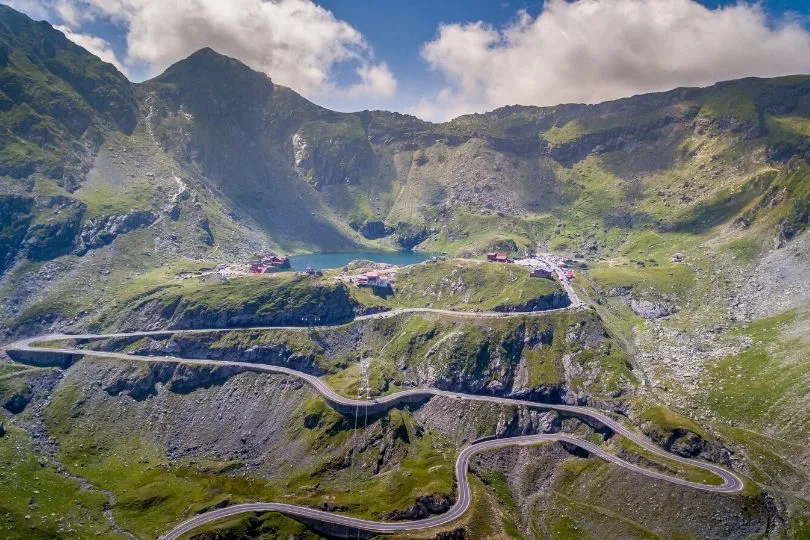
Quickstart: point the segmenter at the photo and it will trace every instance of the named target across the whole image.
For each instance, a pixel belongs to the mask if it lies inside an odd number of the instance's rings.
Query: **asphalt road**
[[[338,410],[364,412],[369,408],[380,410],[437,396],[455,399],[490,402],[500,405],[523,406],[539,410],[556,411],[604,426],[634,442],[649,452],[673,461],[707,470],[721,478],[724,482],[718,486],[696,483],[633,464],[608,453],[593,443],[562,434],[545,434],[475,442],[461,451],[456,462],[457,500],[448,512],[422,520],[402,522],[375,522],[303,507],[279,503],[252,503],[236,505],[211,511],[194,517],[182,523],[162,538],[171,540],[206,523],[241,513],[277,511],[289,516],[306,518],[374,533],[387,533],[431,528],[449,523],[464,514],[469,507],[471,494],[466,475],[470,457],[477,452],[506,446],[534,444],[549,441],[563,441],[583,449],[605,460],[644,476],[701,490],[722,493],[734,493],[743,489],[743,481],[734,473],[712,463],[671,454],[600,410],[579,406],[541,403],[504,397],[475,395],[444,391],[431,388],[413,389],[370,400],[357,400],[338,395],[317,377],[285,367],[243,362],[169,357],[147,357],[122,353],[64,348],[33,347],[34,343],[58,339],[100,339],[114,337],[132,337],[208,332],[212,330],[176,330],[106,334],[100,335],[90,334],[76,335],[54,334],[21,340],[7,347],[8,351],[70,354],[151,363],[169,362],[190,365],[228,365],[252,371],[282,374],[300,378],[320,394],[329,405]],[[245,330],[241,329],[217,329],[218,332]]]

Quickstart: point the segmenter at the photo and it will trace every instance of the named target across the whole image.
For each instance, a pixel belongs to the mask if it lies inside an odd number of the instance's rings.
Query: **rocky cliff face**
[[[522,312],[545,311],[564,308],[569,306],[571,302],[569,298],[565,292],[556,292],[546,296],[532,300],[526,303],[517,305],[513,304],[496,306],[493,310],[499,312]]]
[[[110,243],[118,236],[139,228],[149,226],[158,219],[158,214],[151,211],[133,211],[129,213],[104,216],[99,218],[86,220],[79,234],[79,245],[76,252],[83,255],[87,250],[100,248]]]
[[[632,376],[625,366],[625,355],[612,343],[598,320],[587,317],[575,322],[563,318],[552,322],[532,320],[502,329],[483,329],[467,327],[432,335],[431,330],[410,339],[408,357],[399,361],[398,368],[405,372],[407,384],[472,393],[502,395],[553,403],[592,404],[596,402],[609,408],[611,400],[633,390]],[[613,383],[604,384],[611,378]]]
[[[33,217],[31,213],[34,201],[32,198],[20,196],[1,196],[0,201],[0,246],[0,272],[4,272],[12,263],[24,239]]]

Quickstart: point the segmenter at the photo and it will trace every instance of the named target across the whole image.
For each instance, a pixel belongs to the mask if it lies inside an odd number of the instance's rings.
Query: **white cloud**
[[[126,33],[127,55],[123,62],[128,66],[138,68],[149,76],[157,75],[173,63],[204,47],[210,47],[221,53],[238,59],[255,69],[267,73],[275,82],[288,86],[311,97],[337,94],[352,97],[368,96],[375,97],[392,95],[396,87],[395,78],[385,63],[375,62],[371,48],[357,30],[310,0],[58,0],[54,7],[58,17],[72,28],[77,28],[70,21],[79,22],[88,18],[103,18],[121,27]],[[344,64],[355,70],[357,81],[336,81],[336,68]]]
[[[71,27],[74,28],[82,22],[91,18],[92,18],[92,12],[84,11],[80,9],[70,0],[57,0],[54,5],[54,9],[59,19]]]
[[[14,9],[25,13],[32,18],[36,20],[43,20],[49,15],[49,7],[41,0],[3,0],[2,3],[6,4]]]
[[[446,119],[464,112],[478,112],[509,104],[550,105],[567,102],[597,102],[645,92],[664,90],[679,86],[704,86],[718,81],[748,76],[776,76],[810,71],[810,33],[795,20],[769,21],[759,5],[742,3],[711,10],[691,0],[548,0],[536,19],[523,12],[511,25],[498,29],[483,23],[441,25],[435,40],[423,45],[422,55],[431,67],[446,78],[447,86],[435,96],[422,99],[412,112],[425,118]]]
[[[57,25],[55,28],[63,33],[67,38],[104,61],[112,64],[123,73],[127,75],[127,69],[117,57],[110,45],[106,40],[95,36],[73,32],[69,27]]]
[[[362,65],[355,71],[361,81],[351,86],[344,92],[348,98],[355,99],[369,97],[387,97],[393,95],[396,91],[397,85],[395,77],[384,62],[377,64],[368,64]]]
[[[150,76],[157,75],[173,63],[204,47],[210,47],[223,54],[237,58],[254,69],[265,72],[276,82],[290,87],[310,97],[341,96],[346,99],[384,97],[392,95],[396,89],[396,79],[386,64],[375,60],[372,50],[360,32],[311,0],[3,0],[31,15],[62,22],[60,28],[69,37],[103,59]],[[109,21],[126,33],[126,57],[118,61],[106,41],[82,32],[84,22],[98,19]],[[355,81],[337,80],[337,68],[344,65],[350,69],[340,71],[356,74]]]

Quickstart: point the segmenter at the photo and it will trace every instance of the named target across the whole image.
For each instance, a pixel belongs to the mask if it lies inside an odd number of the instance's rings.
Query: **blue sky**
[[[404,1],[362,0],[278,0],[250,0],[197,0],[198,10],[183,9],[184,0],[0,0],[60,27],[70,37],[104,59],[116,63],[132,80],[144,80],[204,45],[236,57],[321,104],[341,110],[385,108],[440,120],[463,113],[482,111],[512,103],[547,105],[568,101],[593,102],[684,85],[700,85],[748,75],[770,76],[810,71],[810,4],[804,0],[769,0],[755,4],[706,0],[554,0],[416,0]]]
[[[372,45],[377,57],[386,61],[398,77],[403,94],[414,96],[427,91],[439,91],[443,82],[441,74],[431,71],[420,55],[420,49],[423,44],[435,38],[438,26],[443,23],[464,23],[483,21],[498,27],[513,21],[523,9],[534,17],[540,13],[542,2],[523,0],[420,0],[400,1],[370,0],[329,0],[317,2],[331,11],[339,18],[349,22],[362,33]],[[778,18],[789,12],[806,16],[810,15],[810,0],[770,0],[762,3],[769,15]],[[712,9],[737,3],[728,1],[707,0],[699,2]]]

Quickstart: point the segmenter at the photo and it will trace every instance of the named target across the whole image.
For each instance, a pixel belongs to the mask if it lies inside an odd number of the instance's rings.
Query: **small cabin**
[[[495,258],[495,262],[502,263],[507,263],[511,262],[507,254],[503,253],[498,253]]]
[[[507,253],[502,253],[487,253],[487,260],[490,262],[507,263],[512,262]]]
[[[535,278],[545,278],[550,279],[552,276],[551,271],[547,269],[539,267],[533,267],[530,273],[530,277]]]

